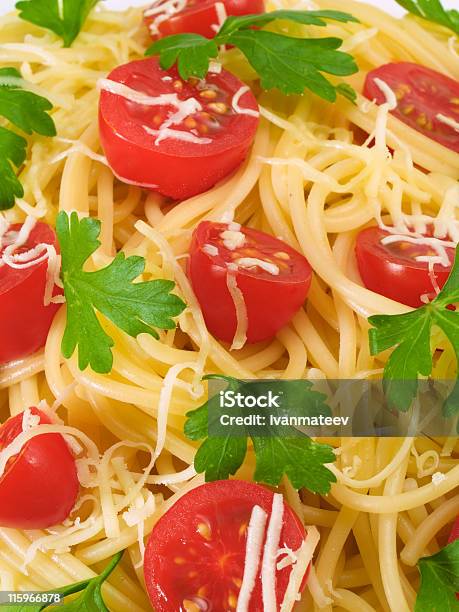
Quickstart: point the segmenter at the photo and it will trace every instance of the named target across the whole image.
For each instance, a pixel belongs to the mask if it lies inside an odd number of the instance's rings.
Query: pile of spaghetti
[[[177,319],[177,328],[159,332],[159,340],[145,333],[132,338],[106,319],[103,327],[113,339],[113,369],[108,375],[79,369],[77,354],[63,359],[61,344],[66,322],[65,305],[55,315],[44,350],[0,367],[0,422],[35,405],[57,417],[47,431],[65,434],[76,458],[82,493],[66,523],[45,530],[0,528],[0,590],[47,590],[96,576],[116,552],[128,549],[102,589],[108,609],[121,612],[151,610],[143,580],[144,541],[162,515],[184,494],[205,482],[193,467],[197,444],[183,435],[185,414],[205,403],[205,387],[198,382],[206,374],[222,374],[240,379],[380,379],[390,352],[370,355],[368,316],[407,313],[411,308],[363,287],[354,255],[356,235],[367,226],[421,227],[442,222],[457,233],[459,155],[390,115],[393,90],[381,88],[388,100],[379,106],[358,94],[355,104],[343,96],[333,105],[311,94],[285,97],[277,91],[261,92],[254,73],[236,48],[221,53],[222,64],[251,87],[260,106],[260,121],[254,144],[241,167],[208,191],[175,204],[159,194],[124,183],[114,175],[99,143],[97,82],[117,66],[143,57],[149,40],[140,8],[115,13],[97,6],[71,48],[64,48],[56,36],[11,14],[0,19],[0,64],[16,67],[35,92],[49,98],[58,137],[29,136],[29,153],[19,176],[25,192],[2,217],[10,224],[23,223],[28,216],[55,227],[58,211],[77,211],[80,217],[96,217],[101,221],[100,248],[90,257],[89,270],[109,265],[117,251],[145,258],[145,279],[169,279],[187,306]],[[295,489],[285,477],[279,489],[295,512],[321,534],[307,585],[294,610],[413,610],[419,585],[418,560],[443,548],[459,510],[459,441],[455,438],[337,438],[321,440],[335,448],[336,461],[331,468],[337,479],[327,496]],[[203,220],[228,220],[278,237],[305,256],[315,273],[306,303],[273,340],[232,348],[209,333],[185,269],[193,230]],[[444,28],[411,16],[398,20],[377,9],[355,1],[317,0],[317,8],[350,11],[360,22],[329,22],[318,34],[343,39],[342,49],[356,58],[360,71],[346,80],[360,93],[368,71],[391,62],[415,62],[459,80],[459,40]],[[448,379],[457,378],[453,349],[443,343],[435,355],[432,377]],[[251,448],[236,478],[251,481],[256,460]],[[314,37],[319,27],[298,25]]]

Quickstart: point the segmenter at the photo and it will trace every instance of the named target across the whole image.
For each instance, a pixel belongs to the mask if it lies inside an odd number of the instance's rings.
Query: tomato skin
[[[237,597],[244,569],[246,538],[246,531],[241,533],[236,527],[248,524],[253,506],[258,505],[268,514],[267,528],[274,494],[269,490],[257,484],[236,480],[227,480],[206,483],[188,492],[173,505],[158,521],[150,535],[145,554],[144,573],[150,599],[156,612],[183,612],[183,600],[194,596],[201,586],[205,586],[206,591],[202,597],[209,606],[209,610],[219,611],[229,609],[226,598],[229,592]],[[284,516],[280,542],[295,550],[299,548],[305,537],[304,525],[290,507],[284,501]],[[291,568],[286,568],[276,573],[276,589],[278,604],[282,601],[287,586]],[[262,612],[261,580],[259,576],[250,601],[249,612]],[[210,531],[207,541],[197,531],[197,523],[200,519],[209,521]],[[197,569],[198,575],[190,580],[189,572]],[[178,557],[186,561],[179,565],[173,562]],[[217,530],[216,540],[212,537]],[[303,586],[307,580],[307,574]]]
[[[372,291],[406,305],[416,308],[424,304],[419,297],[426,294],[431,298],[436,297],[429,273],[427,263],[415,261],[412,257],[400,255],[381,243],[381,239],[389,235],[389,233],[377,227],[370,227],[360,232],[357,238],[355,250],[360,274],[365,286]],[[438,284],[440,288],[444,285],[449,275],[456,251],[452,248],[446,248],[451,264],[448,268],[438,264],[434,264],[434,273]]]
[[[301,307],[307,297],[312,277],[312,270],[305,257],[282,241],[260,231],[244,227],[240,229],[252,243],[258,245],[262,255],[277,252],[284,252],[289,255],[293,272],[273,276],[267,273],[239,269],[236,276],[237,284],[243,295],[248,317],[247,342],[253,343],[272,338],[281,328],[287,324]],[[211,256],[203,250],[204,245],[217,243],[219,233],[229,228],[227,225],[204,221],[195,229],[190,247],[190,257],[188,261],[188,275],[202,310],[207,327],[214,336],[226,342],[233,340],[237,325],[236,309],[227,285],[227,270],[224,258]],[[219,244],[220,253],[229,253]]]
[[[154,40],[171,35],[183,33],[194,33],[199,34],[209,39],[215,37],[216,31],[212,26],[219,24],[219,19],[216,8],[217,0],[196,0],[192,1],[188,0],[183,10],[171,15],[165,20],[158,23],[157,30],[152,25],[156,16],[148,16],[148,8],[145,14],[145,21]],[[222,0],[227,16],[235,16],[264,13],[265,9],[263,0]]]
[[[26,443],[19,454],[11,459],[0,479],[0,526],[5,527],[23,529],[42,529],[61,523],[69,516],[78,496],[79,488],[75,461],[62,435],[53,433],[37,436]],[[22,431],[22,413],[7,420],[0,428],[0,450],[8,446]],[[39,415],[41,424],[52,423],[47,415],[36,408],[31,408],[32,414]]]
[[[0,266],[0,344],[0,364],[23,358],[35,352],[44,346],[53,319],[61,304],[50,304],[44,307],[43,300],[47,274],[47,259],[35,266],[20,270],[16,270],[6,265]],[[51,227],[43,223],[36,223],[24,248],[29,249],[43,242],[54,246],[59,254],[59,246],[55,232]],[[19,231],[21,224],[12,224],[7,231]],[[56,286],[53,295],[62,294],[62,290]]]
[[[258,118],[244,114],[230,114],[222,119],[225,123],[207,144],[196,144],[167,137],[156,145],[155,138],[144,130],[143,125],[154,127],[151,106],[148,111],[107,91],[101,91],[99,110],[99,126],[101,142],[110,165],[120,180],[156,191],[175,200],[182,200],[208,190],[238,167],[245,158],[254,139],[258,124]],[[175,93],[172,83],[178,80],[183,83],[175,67],[165,72],[160,68],[158,58],[154,57],[131,62],[116,68],[107,78],[137,89],[154,96],[164,93]],[[221,89],[230,99],[244,84],[229,72],[223,70],[220,74],[209,73],[206,82]],[[247,91],[241,98],[240,107],[258,111],[257,101],[251,92]],[[162,80],[166,75],[170,81]],[[193,86],[185,83],[185,88]],[[195,89],[197,97],[199,92]]]
[[[398,101],[397,108],[390,112],[395,116],[410,127],[450,149],[459,153],[459,132],[452,127],[439,120],[436,116],[440,114],[457,121],[459,109],[459,82],[429,68],[408,62],[385,64],[367,74],[364,89],[364,95],[371,100],[375,99],[379,105],[385,103],[386,99],[383,93],[375,82],[375,78],[382,79],[396,93]]]

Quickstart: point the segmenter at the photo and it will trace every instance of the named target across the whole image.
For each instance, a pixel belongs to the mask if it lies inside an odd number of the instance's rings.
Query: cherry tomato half
[[[0,265],[0,364],[26,357],[44,346],[53,319],[61,304],[51,304],[45,307],[43,301],[47,275],[47,260],[27,268],[15,269],[6,264]],[[59,247],[55,232],[51,227],[43,223],[36,223],[30,233],[26,244],[14,253],[26,252],[41,243],[53,245],[58,253]],[[0,241],[0,256],[16,234],[21,229],[22,225],[16,224],[10,226],[6,233]],[[56,286],[54,295],[63,292]]]
[[[21,529],[43,529],[62,522],[68,517],[77,499],[79,488],[75,461],[63,437],[55,433],[36,436],[26,443],[19,454],[11,458],[7,465],[4,473],[0,478],[0,526]],[[7,447],[22,431],[22,413],[7,420],[0,428],[0,451]],[[45,413],[35,408],[31,408],[31,414],[40,416],[40,424],[52,423]]]
[[[425,295],[432,299],[436,295],[432,281],[436,282],[440,288],[444,285],[449,275],[455,255],[455,248],[445,248],[451,264],[446,267],[440,264],[434,264],[433,275],[430,275],[427,262],[416,261],[415,257],[438,254],[430,246],[423,244],[416,244],[401,241],[385,245],[380,241],[391,234],[377,227],[371,227],[360,232],[358,236],[355,249],[359,271],[365,286],[376,293],[383,295],[400,303],[417,308],[423,304],[421,297]]]
[[[263,0],[183,0],[171,5],[171,0],[159,0],[144,12],[145,21],[153,38],[156,39],[171,35],[183,33],[196,33],[208,38],[213,38],[222,24],[222,17],[243,15],[265,13]]]
[[[184,111],[169,103],[141,104],[106,90],[101,91],[99,114],[100,137],[105,153],[114,172],[124,182],[136,184],[159,192],[176,200],[181,200],[206,191],[240,165],[252,144],[258,124],[258,117],[241,113],[233,109],[233,98],[245,84],[224,69],[220,74],[209,73],[205,80],[191,79],[185,82],[179,76],[175,67],[165,72],[160,68],[157,57],[153,57],[128,63],[115,69],[108,78],[152,97],[159,97],[163,94],[170,94],[198,110]],[[255,97],[248,89],[240,97],[237,108],[246,109],[257,115],[258,107]]]
[[[445,123],[445,118],[459,121],[459,82],[426,67],[407,62],[386,64],[368,73],[364,88],[364,95],[371,100],[375,99],[378,104],[386,103],[386,97],[374,80],[378,78],[386,83],[395,92],[398,102],[398,107],[391,112],[399,119],[412,128],[452,150],[459,153],[459,133],[452,124]],[[443,122],[439,117],[443,117]]]
[[[235,335],[237,324],[236,308],[227,284],[228,264],[237,263],[236,282],[243,296],[248,318],[247,341],[252,343],[271,338],[284,326],[289,322],[305,301],[311,282],[312,270],[305,257],[282,241],[262,232],[242,226],[239,232],[243,234],[244,244],[233,249],[225,246],[224,232],[229,231],[229,225],[205,221],[199,224],[193,235],[188,266],[188,273],[195,293],[200,304],[207,327],[212,334],[223,341],[231,342]],[[249,267],[241,267],[243,261],[248,259],[271,264],[278,268],[278,274],[274,275],[254,263]]]
[[[267,514],[269,519],[274,493],[259,485],[236,480],[228,480],[207,483],[192,490],[179,499],[159,520],[151,533],[146,550],[144,568],[147,589],[155,612],[178,612],[198,608],[196,602],[206,603],[200,609],[220,611],[236,609],[236,603],[244,572],[247,529],[253,507],[258,504]],[[300,547],[305,537],[303,525],[290,507],[284,503],[283,524],[280,541],[295,551]],[[276,572],[276,591],[278,604],[282,603],[292,567],[287,567]],[[250,600],[250,612],[263,612],[260,574]]]

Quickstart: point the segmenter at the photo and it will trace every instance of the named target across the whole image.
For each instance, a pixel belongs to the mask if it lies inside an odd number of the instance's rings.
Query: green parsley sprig
[[[450,310],[449,305],[459,302],[459,249],[456,249],[455,261],[448,279],[441,291],[432,302],[405,314],[397,315],[376,315],[369,318],[369,322],[373,327],[369,332],[370,351],[373,356],[388,349],[395,347],[386,364],[384,371],[386,395],[390,404],[402,411],[408,411],[417,393],[418,387],[418,375],[427,377],[432,373],[433,361],[431,346],[431,336],[433,327],[440,328],[452,346],[459,366],[459,312]],[[443,405],[443,413],[445,417],[453,417],[459,410],[459,380],[457,380],[453,390]],[[406,381],[402,386],[398,381]]]
[[[13,125],[29,135],[35,133],[46,136],[54,136],[56,132],[54,122],[47,112],[52,109],[52,104],[45,98],[27,90],[27,84],[16,69],[11,67],[0,68],[0,116],[6,119]],[[14,204],[16,197],[23,197],[24,191],[15,171],[23,164],[26,158],[27,142],[25,138],[6,128],[0,126],[0,210],[10,209]]]
[[[439,0],[396,0],[396,2],[410,13],[416,16],[438,24],[444,26],[459,35],[459,11],[452,9],[448,10],[444,8]]]
[[[291,427],[291,437],[285,435],[289,430],[283,427],[283,437],[279,436],[275,426],[267,424],[264,428],[263,437],[250,434],[256,457],[255,481],[274,486],[278,485],[285,474],[296,489],[305,487],[316,493],[325,494],[330,491],[331,483],[336,482],[336,477],[325,465],[335,461],[335,455],[331,446],[314,442],[306,435]],[[195,456],[194,465],[197,472],[205,472],[206,481],[225,479],[235,474],[242,464],[247,453],[248,437],[231,435],[230,430],[225,437],[209,436],[209,419],[219,417],[219,395],[215,395],[199,408],[188,413],[184,431],[188,438],[195,441],[203,441]],[[283,410],[295,409],[300,405],[304,407],[305,414],[316,415],[321,414],[328,415],[330,410],[325,401],[326,397],[312,389],[312,384],[307,381],[274,381],[269,381],[269,388],[274,394],[281,393]],[[243,381],[223,375],[206,375],[203,380],[215,379],[227,382],[227,390],[254,396],[266,389],[267,381]],[[243,410],[232,409],[235,416],[243,416]]]
[[[340,38],[298,38],[259,29],[275,20],[286,20],[305,25],[326,26],[327,19],[343,22],[357,22],[358,20],[349,14],[337,11],[303,11],[279,10],[263,14],[227,18],[215,38],[210,40],[196,34],[178,34],[158,40],[146,50],[146,55],[159,55],[161,68],[169,69],[176,63],[180,75],[186,80],[191,76],[202,78],[208,73],[210,58],[217,58],[220,45],[231,45],[239,49],[260,76],[261,85],[264,89],[277,88],[285,94],[301,94],[307,88],[327,101],[334,102],[339,94],[355,101],[356,93],[348,86],[334,85],[322,73],[338,76],[347,76],[357,72],[358,68],[352,56],[338,50],[342,43]]]
[[[62,39],[65,47],[70,47],[72,43],[78,35],[82,28],[90,12],[99,0],[62,0],[61,6],[58,0],[21,0],[15,5],[19,12],[20,18],[43,28],[50,30]]]
[[[102,586],[114,570],[122,558],[124,550],[114,556],[101,574],[93,578],[49,591],[49,595],[60,594],[63,598],[76,593],[81,593],[78,598],[58,606],[58,609],[63,612],[109,612],[102,596]],[[2,612],[40,612],[44,609],[54,604],[51,600],[49,603],[38,603],[34,605],[15,604],[0,606]]]
[[[456,598],[456,595],[459,591],[459,540],[448,545],[437,553],[429,557],[424,557],[419,560],[418,565],[421,576],[421,582],[415,605],[415,612],[451,612],[459,610],[459,602]]]
[[[89,364],[96,373],[107,373],[111,371],[113,363],[111,348],[115,343],[105,331],[96,314],[98,311],[133,338],[144,332],[158,339],[158,335],[154,328],[173,329],[176,325],[173,319],[184,310],[185,304],[179,297],[171,293],[175,286],[175,282],[161,279],[144,282],[133,282],[144,272],[145,260],[138,256],[126,257],[121,251],[107,267],[93,272],[84,271],[84,263],[99,248],[100,221],[92,218],[79,219],[75,211],[69,216],[63,210],[57,217],[56,228],[62,256],[62,277],[67,305],[67,321],[62,343],[62,352],[65,358],[70,358],[78,346],[78,366],[83,371]]]

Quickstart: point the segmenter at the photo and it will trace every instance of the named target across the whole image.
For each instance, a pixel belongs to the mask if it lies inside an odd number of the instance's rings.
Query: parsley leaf
[[[178,296],[170,293],[176,284],[172,281],[161,280],[133,283],[144,272],[145,262],[142,257],[134,256],[126,258],[124,253],[119,253],[108,267],[92,272],[86,272],[82,269],[86,261],[99,247],[100,222],[92,218],[79,219],[75,212],[69,216],[64,211],[57,216],[56,228],[61,250],[62,262],[62,277],[67,305],[67,322],[62,343],[62,354],[69,359],[78,345],[79,369],[84,370],[89,364],[94,371],[101,373],[109,373],[113,363],[111,348],[114,344],[113,340],[104,330],[96,314],[100,312],[128,334],[135,337],[141,333],[147,333],[157,338],[158,334],[152,326],[164,329],[172,329],[176,326],[172,318],[179,315],[186,306]]]
[[[168,69],[175,63],[182,78],[186,79],[193,75],[202,78],[208,73],[210,59],[217,57],[219,46],[228,44],[238,48],[260,76],[261,84],[264,89],[277,88],[285,94],[302,94],[306,88],[328,101],[334,102],[338,94],[354,101],[356,97],[354,90],[348,85],[334,85],[321,73],[326,73],[338,76],[346,76],[357,72],[358,68],[352,56],[337,50],[343,44],[340,38],[299,38],[257,29],[275,20],[283,19],[309,25],[326,26],[325,18],[343,22],[357,21],[352,15],[336,11],[301,11],[281,10],[258,15],[234,16],[227,18],[217,35],[211,41],[195,34],[179,34],[156,41],[146,50],[146,55],[159,55],[161,68]]]
[[[336,458],[332,448],[327,445],[315,442],[306,436],[294,438],[277,437],[274,430],[271,437],[254,437],[253,441],[256,454],[256,468],[254,478],[257,482],[261,482],[275,486],[281,481],[282,475],[286,474],[295,489],[306,488],[315,493],[326,494],[330,491],[330,484],[337,479],[324,464],[335,462]]]
[[[4,68],[0,70],[0,114],[27,134],[37,133],[46,136],[56,136],[56,131],[53,119],[45,112],[52,109],[52,104],[45,98],[22,88],[27,84],[23,81],[19,72],[13,68]]]
[[[62,0],[61,8],[59,0],[21,0],[14,5],[20,11],[19,17],[34,24],[52,31],[62,39],[65,47],[70,47],[82,28],[87,17],[99,0]]]
[[[248,428],[246,436],[234,435],[230,428],[225,436],[210,436],[209,431],[220,416],[220,396],[216,393],[204,405],[188,413],[184,429],[185,435],[193,441],[204,440],[196,453],[194,465],[197,472],[205,472],[206,481],[225,479],[236,473],[243,463],[247,452],[248,436],[252,441],[256,457],[256,467],[254,477],[256,481],[275,486],[279,484],[285,473],[294,487],[298,489],[305,487],[314,492],[325,494],[329,492],[331,483],[337,480],[325,464],[334,462],[335,456],[330,446],[314,442],[306,435],[293,428],[283,428],[284,434],[280,437],[275,426],[265,425],[263,429],[263,436],[256,436],[256,430]],[[304,380],[298,381],[242,381],[231,377],[219,375],[207,375],[203,380],[216,379],[227,383],[226,391],[257,397],[269,391],[282,396],[282,410],[279,414],[291,413],[301,405],[301,414],[316,415],[330,415],[330,410],[325,401],[325,396],[313,390],[310,382]],[[244,409],[236,406],[231,409],[232,417],[244,416]],[[291,438],[285,435],[291,429]]]
[[[277,10],[269,12],[258,14],[238,16],[231,16],[227,18],[218,33],[219,36],[227,35],[235,31],[255,27],[261,27],[270,23],[276,20],[285,20],[295,22],[304,25],[310,25],[324,27],[327,25],[325,19],[329,19],[343,23],[350,22],[358,23],[358,20],[350,14],[332,10],[316,11],[290,10]]]
[[[93,578],[49,591],[50,594],[59,594],[65,597],[72,594],[82,592],[79,597],[70,602],[59,605],[59,610],[63,612],[109,612],[102,596],[101,587],[121,560],[124,550],[114,556],[100,575]],[[50,603],[42,603],[35,605],[29,605],[16,604],[1,606],[2,612],[39,612],[54,604]]]
[[[456,249],[455,260],[449,278],[436,298],[430,303],[410,312],[400,315],[377,315],[369,318],[369,323],[374,327],[369,330],[370,353],[375,355],[390,348],[395,347],[384,369],[384,378],[387,398],[390,404],[403,411],[408,411],[418,390],[418,375],[427,376],[431,374],[433,365],[430,340],[433,326],[441,329],[452,346],[459,366],[459,312],[449,310],[448,305],[459,302],[459,249]],[[457,380],[454,389],[444,403],[443,414],[449,418],[459,411],[459,404],[456,400],[459,393],[459,380]]]
[[[208,437],[208,428],[209,418],[213,418],[217,413],[219,400],[216,394],[207,403],[195,410],[187,413],[188,419],[185,424],[184,431],[188,438],[196,441],[205,439],[196,453],[194,463],[197,473],[205,472],[207,481],[211,481],[229,478],[230,475],[234,475],[243,463],[247,450],[247,438],[228,435],[224,437]],[[222,377],[228,384],[227,389],[237,392],[242,381],[230,377]],[[204,376],[204,380],[220,377],[212,375]]]
[[[45,98],[25,89],[27,84],[16,69],[11,67],[0,68],[0,116],[6,119],[15,126],[28,134],[36,133],[46,136],[54,136],[56,131],[53,119],[46,113],[52,108],[52,104]],[[0,210],[10,209],[14,204],[16,197],[23,197],[24,191],[14,169],[19,168],[25,162],[27,142],[24,138],[4,127],[0,127]]]
[[[229,43],[239,48],[244,54],[252,66],[261,77],[261,86],[265,89],[277,88],[285,94],[302,94],[305,87],[326,100],[332,102],[336,101],[337,93],[336,88],[320,71],[336,75],[347,75],[355,72],[355,64],[353,58],[349,55],[335,51],[343,42],[337,38],[299,39],[260,30],[258,31],[242,30],[232,34],[229,38]]]
[[[419,570],[421,575],[421,583],[416,601],[415,612],[451,612],[459,610],[459,603],[456,598],[456,592],[459,592],[459,540],[456,540],[432,556],[421,558],[418,563]]]
[[[396,0],[396,2],[406,10],[414,15],[444,26],[459,35],[459,11],[454,9],[446,10],[442,5],[440,0]]]
[[[26,157],[26,153],[27,141],[22,137],[7,129],[0,127],[0,210],[5,210],[14,207],[15,197],[23,197],[24,191],[22,186],[11,164],[18,168],[22,165]]]
[[[176,63],[180,74],[182,78],[187,79],[197,73],[204,75],[207,73],[209,65],[209,59],[217,57],[218,53],[218,47],[214,40],[210,40],[198,34],[187,34],[184,41],[183,35],[179,34],[163,38],[154,43],[155,52],[161,54],[161,67],[164,69],[169,69]]]

